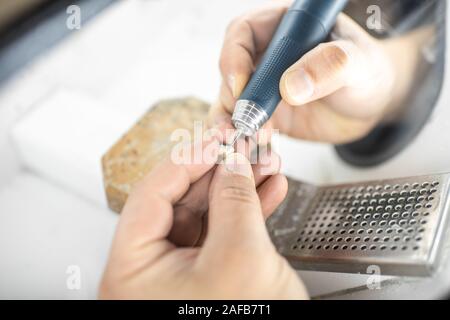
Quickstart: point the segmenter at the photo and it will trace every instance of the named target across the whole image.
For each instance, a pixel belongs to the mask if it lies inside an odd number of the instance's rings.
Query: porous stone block
[[[134,184],[146,174],[159,162],[169,154],[172,147],[179,142],[171,140],[171,134],[177,129],[188,129],[193,137],[195,123],[202,121],[204,126],[209,108],[208,104],[196,98],[178,99],[165,100],[158,103],[147,112],[124,134],[122,138],[113,145],[102,158],[102,164],[104,184],[108,205],[114,212],[120,212]]]

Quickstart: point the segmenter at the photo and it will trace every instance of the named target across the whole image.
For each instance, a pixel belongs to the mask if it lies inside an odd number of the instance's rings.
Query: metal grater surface
[[[272,239],[280,253],[284,255],[296,269],[353,273],[366,273],[368,266],[375,265],[379,267],[383,275],[430,276],[439,265],[439,250],[445,237],[449,212],[449,174],[416,177],[319,187],[290,180],[288,196],[278,210],[268,221],[268,226]]]

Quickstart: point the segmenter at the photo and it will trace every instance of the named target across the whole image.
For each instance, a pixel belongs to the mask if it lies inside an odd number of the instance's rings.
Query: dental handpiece
[[[279,88],[279,83],[284,72],[305,54],[321,43],[325,41],[335,24],[338,15],[345,7],[349,0],[296,0],[285,14],[266,51],[259,65],[238,100],[232,118],[232,123],[237,130],[232,141],[231,146],[243,135],[251,137],[269,120],[281,100]]]

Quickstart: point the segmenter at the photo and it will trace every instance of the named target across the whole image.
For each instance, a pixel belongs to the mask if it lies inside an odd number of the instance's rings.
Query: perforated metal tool
[[[272,239],[280,253],[284,255],[296,269],[353,273],[366,273],[368,266],[375,265],[381,268],[381,273],[385,275],[427,276],[432,274],[439,265],[441,254],[440,250],[446,234],[450,203],[449,198],[450,173],[417,177],[320,187],[290,180],[289,185],[289,194],[278,210],[267,223]]]

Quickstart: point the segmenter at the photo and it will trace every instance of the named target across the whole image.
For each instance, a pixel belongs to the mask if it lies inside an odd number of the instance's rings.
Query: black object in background
[[[355,166],[364,167],[376,166],[385,162],[394,157],[408,146],[420,133],[433,111],[441,91],[444,76],[446,35],[446,0],[399,0],[395,1],[387,0],[359,0],[351,2],[347,12],[364,27],[366,27],[363,17],[367,17],[366,9],[368,4],[380,5],[383,15],[383,23],[387,28],[378,33],[368,30],[372,35],[381,38],[400,35],[427,24],[436,24],[436,35],[433,43],[429,45],[436,55],[435,61],[431,62],[424,59],[418,67],[417,75],[406,102],[405,110],[401,119],[394,123],[381,124],[365,137],[352,143],[336,146],[337,153],[343,160]]]

